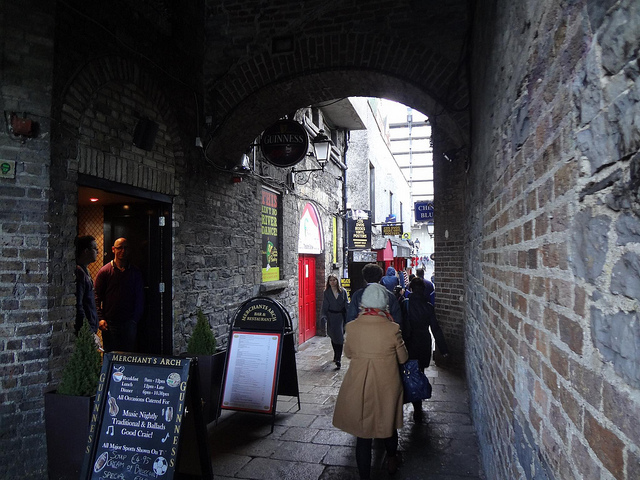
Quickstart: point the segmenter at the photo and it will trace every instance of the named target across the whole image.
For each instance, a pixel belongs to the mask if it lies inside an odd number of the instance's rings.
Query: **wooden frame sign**
[[[289,314],[279,302],[267,297],[254,297],[244,302],[236,311],[229,335],[229,345],[223,378],[223,384],[219,409],[235,410],[272,415],[272,433],[274,426],[278,395],[297,396],[300,410],[300,401],[293,338],[294,334]]]
[[[134,480],[149,478],[173,479],[179,462],[178,453],[183,426],[193,429],[194,422],[190,417],[201,415],[198,402],[191,402],[191,382],[197,394],[197,380],[189,378],[193,367],[191,358],[154,356],[124,353],[107,353],[104,357],[100,380],[92,414],[89,435],[82,472],[82,479],[101,480],[111,479]],[[201,454],[203,478],[207,477],[207,461]],[[207,441],[199,437],[199,444]]]
[[[281,339],[281,334],[270,333],[234,331],[232,335],[229,350],[227,374],[225,385],[222,396],[222,403],[221,408],[226,409],[250,411],[262,413],[273,413],[275,406],[275,398],[276,382]]]

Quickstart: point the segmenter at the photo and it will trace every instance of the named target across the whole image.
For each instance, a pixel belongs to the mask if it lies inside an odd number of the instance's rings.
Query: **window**
[[[389,194],[389,215],[393,215],[394,214],[393,201],[393,192],[390,191]]]

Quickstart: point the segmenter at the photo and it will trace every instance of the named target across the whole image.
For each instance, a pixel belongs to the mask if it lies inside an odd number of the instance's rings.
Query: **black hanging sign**
[[[371,248],[371,222],[370,211],[362,210],[353,210],[347,220],[348,236],[348,248],[351,250],[355,249],[359,250]]]
[[[94,480],[118,479],[123,480],[135,480],[151,478],[174,479],[174,474],[181,471],[180,457],[193,452],[179,452],[187,430],[198,436],[201,465],[198,474],[203,478],[212,478],[210,461],[200,403],[190,401],[198,397],[198,381],[192,375],[195,359],[131,354],[127,353],[107,353],[104,358],[100,380],[92,414],[88,441],[83,468],[82,478]]]
[[[387,236],[402,236],[403,232],[403,224],[383,224],[382,227],[382,235]]]
[[[295,165],[305,158],[307,154],[309,146],[309,139],[305,129],[298,121],[284,119],[278,121],[263,131],[260,144],[262,152],[269,163],[279,167],[289,167]]]

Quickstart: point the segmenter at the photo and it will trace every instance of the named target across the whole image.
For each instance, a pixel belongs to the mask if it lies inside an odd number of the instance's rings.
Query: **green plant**
[[[216,339],[210,327],[207,319],[201,309],[198,309],[197,314],[197,321],[191,337],[188,342],[187,349],[187,353],[194,355],[213,355],[216,351]]]
[[[66,395],[85,396],[90,396],[95,395],[98,385],[102,361],[100,353],[96,348],[93,334],[86,319],[84,319],[83,325],[78,333],[73,353],[63,372],[62,379],[57,392]]]

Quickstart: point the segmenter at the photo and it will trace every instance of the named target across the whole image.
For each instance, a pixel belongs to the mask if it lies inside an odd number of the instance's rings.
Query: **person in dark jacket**
[[[92,278],[88,270],[88,265],[97,260],[98,249],[96,241],[93,236],[87,235],[77,237],[75,241],[76,271],[75,269],[76,287],[76,309],[75,330],[76,336],[83,324],[85,317],[87,320],[90,328],[94,335],[94,339],[97,346],[101,348],[101,340],[97,334],[98,330],[98,317],[95,300],[94,285]]]
[[[393,293],[395,287],[400,284],[398,277],[396,275],[396,270],[392,267],[388,267],[385,276],[383,276],[380,282],[388,290]]]
[[[435,289],[434,284],[425,278],[424,277],[425,272],[423,268],[418,268],[416,271],[417,276],[423,280],[425,287],[427,296],[428,296],[432,305],[435,306]]]
[[[321,312],[321,320],[326,323],[327,333],[331,340],[332,347],[334,351],[334,361],[337,369],[341,369],[341,359],[344,341],[344,333],[346,322],[346,312],[349,304],[348,297],[346,290],[339,285],[338,278],[334,275],[329,275],[327,281],[323,297]]]
[[[97,274],[95,284],[95,294],[96,304],[99,321],[98,326],[101,330],[105,352],[117,351],[134,352],[137,347],[137,332],[138,324],[143,315],[144,307],[144,286],[142,272],[129,261],[129,246],[126,238],[118,238],[112,248],[114,255],[114,260],[104,265]]]
[[[364,280],[368,285],[372,283],[379,283],[383,275],[383,270],[377,263],[369,263],[364,266],[362,270],[362,275]],[[360,313],[360,300],[364,291],[363,287],[351,295],[351,301],[347,310],[347,323],[354,320]],[[389,301],[389,312],[394,320],[402,328],[402,313],[399,305],[393,292],[387,290]]]
[[[402,332],[409,355],[409,359],[418,360],[419,367],[422,371],[430,365],[432,352],[432,333],[438,350],[444,357],[448,357],[448,349],[444,335],[436,319],[434,308],[430,301],[423,278],[417,277],[410,282],[411,294],[402,304],[405,327]],[[414,412],[414,421],[419,422],[422,418],[422,410],[421,401],[413,402]]]

